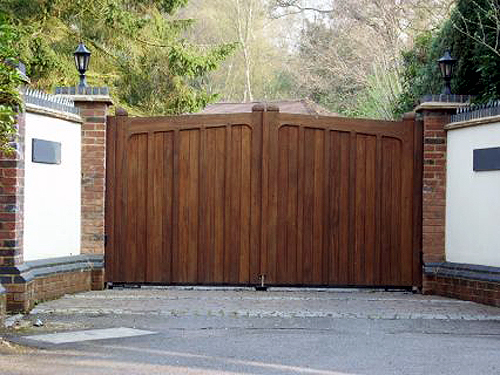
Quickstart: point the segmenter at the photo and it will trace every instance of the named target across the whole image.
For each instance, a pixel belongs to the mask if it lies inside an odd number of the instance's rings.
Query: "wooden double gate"
[[[121,116],[109,117],[107,138],[106,277],[108,281],[118,283],[197,284],[214,285],[253,285],[260,282],[260,275],[265,275],[265,283],[271,285],[338,286],[391,286],[406,287],[420,285],[421,128],[413,117],[397,122],[350,119],[335,117],[318,117],[280,113],[276,108],[256,105],[251,113],[224,115],[199,115],[140,118]]]

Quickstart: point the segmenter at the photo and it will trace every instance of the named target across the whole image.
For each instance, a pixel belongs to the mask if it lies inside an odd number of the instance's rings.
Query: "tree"
[[[381,118],[393,118],[393,108],[403,87],[397,78],[401,68],[400,52],[412,45],[415,35],[421,30],[432,28],[439,20],[438,14],[446,15],[447,7],[451,0],[351,0],[340,1],[274,0],[274,17],[281,17],[291,13],[305,14],[305,27],[300,39],[297,76],[303,88],[312,99],[344,115],[365,116]]]
[[[276,99],[289,95],[287,79],[288,60],[290,54],[285,41],[285,36],[292,27],[289,20],[275,20],[270,18],[265,0],[192,0],[189,6],[180,13],[187,18],[196,17],[197,20],[188,34],[190,38],[200,44],[227,43],[236,42],[238,46],[236,51],[221,64],[221,69],[212,72],[204,79],[209,90],[221,93],[221,100],[230,101],[247,101]]]
[[[187,4],[187,0],[84,0],[69,1],[55,0],[34,2],[29,0],[5,0],[2,9],[10,23],[19,29],[20,40],[17,44],[20,58],[27,63],[28,73],[34,85],[48,90],[57,85],[74,85],[75,75],[72,59],[72,52],[79,41],[83,40],[92,50],[92,63],[87,77],[92,85],[108,85],[121,104],[137,113],[160,114],[175,114],[197,110],[216,98],[215,94],[206,92],[202,80],[204,76],[215,69],[234,49],[235,45],[198,46],[185,39],[182,34],[193,24],[193,20],[177,19],[174,15],[179,8]]]
[[[421,36],[420,41],[414,48],[404,53],[405,62],[403,76],[404,91],[400,97],[394,112],[402,112],[412,108],[416,100],[425,94],[441,92],[442,82],[436,61],[448,48],[458,60],[452,84],[452,92],[460,94],[477,95],[476,101],[481,102],[498,99],[500,95],[500,55],[499,51],[500,25],[500,8],[498,0],[458,0],[449,17],[443,24],[442,28],[434,34],[429,33]]]
[[[9,25],[5,23],[5,19],[0,16],[0,151],[7,152],[12,151],[8,144],[16,133],[16,110],[22,105],[18,89],[22,83],[22,78],[16,66],[17,61],[14,46],[17,36],[14,29]]]

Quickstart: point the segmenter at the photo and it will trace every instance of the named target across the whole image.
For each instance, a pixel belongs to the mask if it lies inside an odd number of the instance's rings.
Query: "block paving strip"
[[[176,288],[142,288],[140,289],[118,289],[96,292],[90,292],[67,296],[61,299],[40,304],[33,310],[31,314],[90,315],[115,314],[120,315],[137,315],[146,314],[160,316],[220,316],[242,317],[316,318],[350,319],[375,319],[393,320],[402,319],[445,320],[500,321],[500,308],[440,297],[397,292],[337,292],[333,290],[321,291],[279,291],[257,292],[250,290],[188,290]]]

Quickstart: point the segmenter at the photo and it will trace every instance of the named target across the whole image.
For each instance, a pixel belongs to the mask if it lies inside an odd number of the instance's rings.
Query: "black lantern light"
[[[80,82],[78,87],[82,88],[87,86],[85,72],[87,71],[90,59],[91,52],[84,46],[83,42],[80,42],[77,48],[74,53],[75,62],[76,68],[80,74]]]
[[[457,60],[450,55],[450,51],[446,50],[444,55],[438,60],[438,62],[442,77],[445,83],[442,94],[449,95],[451,94],[451,86],[450,84],[453,73],[454,66]]]

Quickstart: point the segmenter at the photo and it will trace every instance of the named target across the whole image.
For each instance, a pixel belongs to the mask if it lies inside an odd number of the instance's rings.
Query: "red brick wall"
[[[7,298],[7,311],[12,312],[25,312],[33,308],[36,303],[44,301],[58,298],[66,294],[94,290],[103,290],[103,281],[104,269],[90,270],[61,273],[35,279],[26,283],[4,285],[8,291]]]
[[[80,101],[76,101],[75,105],[81,109],[81,116],[83,120],[82,131],[82,197],[81,218],[82,222],[81,227],[81,254],[104,254],[104,224],[105,182],[105,153],[106,131],[106,118],[109,102]]]
[[[6,293],[0,292],[0,324],[3,324],[3,320],[5,315],[6,315],[7,310],[6,299]]]
[[[423,263],[445,261],[445,213],[446,209],[445,205],[446,193],[446,134],[444,127],[449,121],[450,110],[423,110],[424,130],[423,184],[423,227],[422,231],[423,251]]]
[[[500,283],[464,279],[424,275],[423,288],[424,294],[433,294],[453,298],[477,302],[498,307],[500,307]]]
[[[24,201],[24,153],[25,113],[21,113],[18,117],[18,137],[16,141],[12,143],[15,150],[12,154],[6,154],[0,155],[0,267],[7,266],[14,266],[23,263],[23,215],[24,209],[23,205]]]
[[[25,312],[29,310],[34,304],[29,302],[32,295],[32,283],[27,283],[23,282],[16,284],[4,284],[4,286],[7,291],[7,311],[11,313],[21,312]]]

